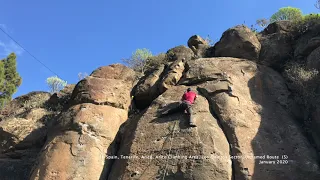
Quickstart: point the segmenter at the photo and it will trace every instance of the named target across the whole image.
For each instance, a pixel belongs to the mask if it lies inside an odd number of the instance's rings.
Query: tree
[[[0,108],[4,106],[7,102],[11,101],[12,97],[12,96],[17,90],[20,85],[21,85],[22,79],[17,71],[16,64],[16,56],[14,53],[10,53],[7,58],[0,61]]]
[[[261,26],[259,27],[264,28],[269,24],[269,20],[264,18],[256,20],[256,25]]]
[[[296,20],[301,20],[303,17],[302,12],[299,8],[287,7],[282,7],[284,8],[280,8],[278,12],[277,12],[271,16],[270,21],[271,23],[284,20],[287,20],[291,21]]]
[[[130,67],[136,71],[143,73],[149,68],[149,63],[148,58],[152,57],[153,56],[150,50],[149,50],[145,48],[141,49],[138,49],[134,52],[132,53],[131,57],[127,59],[123,59],[123,62],[127,64]]]
[[[67,81],[65,81],[56,76],[54,76],[47,78],[47,80],[46,81],[49,87],[51,93],[55,93],[60,91],[61,90],[67,85]]]

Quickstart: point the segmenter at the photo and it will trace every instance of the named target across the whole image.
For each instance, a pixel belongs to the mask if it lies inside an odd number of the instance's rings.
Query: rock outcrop
[[[39,153],[46,139],[47,129],[47,124],[53,119],[56,114],[55,112],[51,111],[47,103],[51,95],[45,92],[33,92],[17,98],[10,102],[8,106],[1,110],[2,115],[0,125],[0,179],[5,180],[14,180],[27,179]]]
[[[179,81],[182,76],[185,69],[185,61],[183,60],[178,60],[176,61],[170,65],[166,71],[167,71],[162,80],[159,87],[160,93],[162,93],[169,89],[170,88],[176,85]]]
[[[268,35],[276,33],[280,33],[283,34],[281,33],[291,32],[292,30],[292,22],[290,21],[278,21],[280,22],[275,22],[268,25],[261,33],[264,35]]]
[[[178,60],[182,60],[184,58],[186,60],[192,60],[190,59],[194,58],[194,54],[192,50],[189,48],[182,45],[180,46],[179,46],[172,48],[167,51],[167,54],[168,60],[172,62]]]
[[[307,58],[307,67],[310,69],[315,69],[319,71],[320,69],[320,46],[318,47],[309,54]]]
[[[320,143],[319,118],[320,112],[319,99],[316,95],[309,106],[302,106],[300,101],[296,101],[297,93],[289,85],[288,77],[280,75],[291,62],[311,68],[320,69],[319,54],[320,43],[318,35],[318,26],[309,26],[307,30],[297,31],[290,22],[284,21],[270,24],[262,33],[254,33],[246,26],[237,26],[226,31],[220,40],[214,47],[210,47],[199,35],[192,36],[188,41],[188,47],[180,46],[170,49],[156,58],[162,59],[163,64],[155,64],[139,79],[133,70],[120,64],[115,64],[98,68],[89,76],[74,85],[68,86],[60,92],[52,95],[44,92],[35,92],[15,99],[6,107],[0,111],[0,179],[60,180],[71,179],[101,180],[132,179],[190,179],[205,180],[209,179],[230,180],[257,180],[264,179],[281,180],[320,179],[319,158]],[[178,105],[182,95],[187,88],[191,88],[199,95],[192,107],[192,117],[197,127],[190,128],[187,121],[188,116],[183,112],[162,116],[164,112]],[[320,94],[320,81],[314,81],[314,94]]]
[[[100,68],[92,73],[91,75],[77,84],[73,92],[71,100],[72,104],[69,109],[61,113],[57,119],[53,124],[39,158],[38,162],[33,171],[30,179],[103,179],[105,178],[108,165],[105,161],[105,154],[110,149],[110,145],[113,141],[121,124],[127,120],[128,109],[131,102],[130,92],[134,82],[134,72],[130,69],[120,64],[116,64]]]
[[[287,107],[289,93],[282,77],[276,72],[264,66],[258,66],[250,62],[237,59],[224,58],[214,61],[218,69],[222,71],[226,71],[231,78],[233,85],[233,97],[225,93],[216,93],[210,90],[214,84],[208,83],[199,86],[208,99],[219,119],[225,132],[231,146],[231,154],[236,158],[233,160],[235,179],[316,179],[320,177],[316,151],[312,147],[291,115]],[[277,161],[283,160],[282,154],[288,156],[285,166]],[[267,164],[271,161],[274,165]],[[203,60],[202,64],[206,64]]]
[[[140,115],[129,120],[126,125],[120,141],[120,148],[117,154],[108,154],[112,157],[117,156],[108,179],[128,179],[132,178],[147,179],[167,178],[176,179],[229,179],[233,178],[238,179],[316,179],[320,177],[316,151],[312,147],[304,135],[287,108],[289,92],[282,77],[276,72],[264,66],[259,66],[254,63],[243,59],[229,58],[212,58],[210,59],[198,59],[187,63],[189,67],[181,81],[194,89],[198,88],[200,96],[194,106],[194,118],[198,128],[186,130],[186,117],[178,114],[159,119],[158,115],[164,110],[172,108],[179,99],[186,88],[185,86],[178,86],[172,87],[159,97]],[[232,94],[228,94],[228,87],[231,83],[234,90]],[[189,158],[198,156],[198,159],[180,158],[190,154]],[[232,166],[229,158],[222,158],[232,156]],[[169,155],[173,159],[163,159]],[[215,172],[208,170],[215,168]]]
[[[142,78],[138,83],[134,89],[134,93],[133,91],[135,103],[139,109],[143,109],[149,106],[154,99],[156,99],[156,97],[160,95],[159,85],[163,77],[162,78],[165,69],[165,65],[161,65],[151,73]]]
[[[255,34],[248,27],[244,26],[238,26],[231,28],[224,32],[220,40],[215,46],[215,56],[222,57],[230,57],[243,58],[253,60],[255,60],[259,58],[260,48],[261,50],[261,45]]]
[[[171,108],[176,105],[175,102],[179,101],[181,94],[187,87],[182,86],[178,86],[170,89],[155,100],[152,104],[142,115],[138,121],[134,119],[129,120],[124,136],[121,140],[121,147],[117,155],[120,159],[115,161],[108,179],[129,179],[133,178],[142,180],[163,178],[168,179],[196,179],[200,180],[209,179],[231,179],[232,175],[232,169],[229,157],[229,145],[216,119],[211,115],[208,102],[204,97],[199,97],[193,109],[195,114],[194,118],[198,126],[198,129],[188,129],[186,124],[187,120],[185,116],[177,114],[166,118],[157,118],[161,109]],[[127,159],[126,155],[139,158]],[[171,156],[171,159],[166,158]],[[224,159],[219,157],[226,157]]]
[[[208,52],[209,46],[207,42],[204,39],[197,35],[193,35],[195,36],[190,37],[187,43],[189,48],[192,50],[197,58],[203,58],[209,56],[210,56],[210,52]]]
[[[293,54],[293,45],[292,47],[293,39],[293,35],[291,32],[281,31],[277,31],[274,33],[259,37],[260,43],[261,41],[261,48],[259,60],[258,62],[261,64],[271,67],[278,71],[282,70],[286,62],[292,58]]]

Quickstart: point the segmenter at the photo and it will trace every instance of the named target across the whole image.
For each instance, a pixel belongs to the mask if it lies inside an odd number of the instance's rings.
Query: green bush
[[[308,69],[303,65],[295,63],[290,63],[286,65],[286,66],[284,74],[290,85],[293,92],[297,94],[296,99],[296,100],[299,104],[304,106],[305,108],[309,107],[317,97],[316,90],[318,82],[317,82],[319,78],[319,72],[316,70],[312,69]]]
[[[152,69],[156,68],[165,63],[168,62],[168,59],[166,54],[165,53],[161,53],[155,56],[149,57],[147,60],[148,64],[148,68],[151,69]]]
[[[123,59],[123,62],[131,68],[138,72],[143,73],[147,70],[149,65],[147,59],[153,56],[151,51],[145,48],[141,49],[138,49],[134,52],[132,53],[131,57],[127,58],[128,59]]]
[[[309,29],[315,25],[320,24],[320,14],[306,14],[308,15],[304,15],[301,19],[294,21],[293,22],[293,27],[294,31],[298,32],[299,33],[303,33],[307,31]]]
[[[160,55],[153,56],[150,50],[149,50],[145,48],[141,49],[138,49],[134,52],[130,58],[124,59],[123,60],[124,63],[137,72],[144,74],[148,71],[155,68],[164,63],[167,62],[167,58],[166,54],[162,53],[158,54]]]
[[[52,76],[52,77],[47,78],[46,82],[47,82],[49,88],[51,93],[56,93],[63,89],[67,84],[67,82],[63,80],[56,76]]]
[[[45,106],[46,101],[47,103],[47,98],[43,96],[39,95],[39,96],[40,97],[35,100],[27,100],[23,102],[23,107],[28,109],[37,108],[44,108]]]
[[[303,17],[302,11],[298,8],[288,7],[284,7],[277,10],[279,11],[275,13],[271,16],[270,21],[271,23],[279,21],[287,20],[291,21],[298,20],[302,19]]]

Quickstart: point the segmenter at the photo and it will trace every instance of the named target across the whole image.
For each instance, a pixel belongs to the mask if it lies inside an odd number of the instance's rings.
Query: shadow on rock
[[[261,70],[253,78],[249,80],[248,85],[251,97],[253,101],[261,106],[261,109],[257,112],[260,117],[260,124],[257,132],[251,143],[254,157],[262,157],[254,160],[254,172],[250,172],[252,180],[267,179],[281,180],[286,179],[296,180],[303,179],[319,179],[319,167],[317,161],[318,157],[314,149],[310,144],[304,135],[301,128],[290,113],[288,108],[284,104],[288,101],[287,96],[289,93],[281,76],[275,72],[267,69]]]
[[[175,103],[171,103],[165,106],[160,110],[157,113],[157,117],[159,117],[149,122],[152,123],[157,123],[161,124],[162,123],[166,123],[177,120],[181,120],[179,122],[179,128],[181,129],[185,129],[189,128],[188,121],[188,115],[184,112],[177,112],[170,114],[163,114],[170,110],[179,106],[180,102],[173,102]]]
[[[34,130],[21,141],[18,143],[14,142],[19,138],[14,135],[5,131],[1,127],[0,130],[1,142],[4,143],[5,141],[5,146],[1,145],[0,160],[0,173],[1,171],[0,179],[5,180],[13,180],[28,179],[33,166],[36,162],[37,157],[41,149],[45,142],[46,138],[46,133],[47,131],[45,126],[39,128]]]
[[[111,180],[115,178],[113,177],[121,177],[122,173],[123,175],[126,167],[121,165],[125,164],[127,164],[122,162],[124,161],[128,162],[128,159],[123,159],[122,160],[121,155],[130,155],[130,152],[134,137],[135,131],[137,127],[138,122],[143,114],[146,112],[142,111],[141,113],[133,116],[129,118],[126,122],[121,125],[117,134],[113,142],[112,142],[107,150],[107,159],[106,157],[104,168],[102,174],[101,172],[100,180]]]

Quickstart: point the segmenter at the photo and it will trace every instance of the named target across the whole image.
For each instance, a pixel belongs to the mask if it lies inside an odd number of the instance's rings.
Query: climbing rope
[[[177,121],[176,121],[173,127],[171,135],[172,135],[171,138],[169,150],[169,155],[170,157],[171,149],[172,149],[172,145],[174,134],[175,127],[177,123]],[[164,172],[162,180],[164,180],[165,177],[167,172],[168,159],[167,159]]]
[[[170,134],[167,135],[165,140],[161,148],[160,152],[162,153],[164,148],[164,146],[166,142],[169,137],[170,136],[167,136],[171,134],[172,136],[170,137],[173,137],[174,132],[176,124],[177,124],[177,121],[176,121]],[[147,167],[142,173],[138,179],[138,180],[143,176],[146,171],[150,166],[150,165],[153,160],[153,157],[149,163],[148,163]],[[170,153],[172,146],[172,141],[171,141],[169,153]]]

